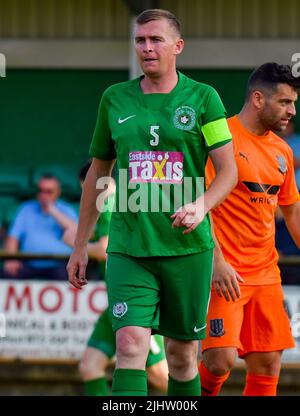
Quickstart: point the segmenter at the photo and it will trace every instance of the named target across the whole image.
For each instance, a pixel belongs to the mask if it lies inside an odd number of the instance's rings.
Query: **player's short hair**
[[[246,94],[246,101],[248,101],[252,93],[257,90],[262,92],[266,95],[273,95],[277,88],[277,85],[281,83],[290,85],[294,90],[298,93],[300,89],[300,77],[293,77],[291,66],[287,65],[281,65],[274,62],[269,62],[262,65],[253,71],[249,78],[247,85]]]
[[[80,182],[84,182],[85,179],[88,171],[91,165],[92,161],[90,160],[88,160],[82,167],[79,172],[78,174]]]
[[[137,16],[135,21],[137,25],[142,25],[154,20],[159,20],[164,19],[168,20],[169,23],[171,27],[175,30],[179,37],[181,36],[181,27],[180,23],[174,14],[166,10],[162,9],[149,9],[145,10]]]

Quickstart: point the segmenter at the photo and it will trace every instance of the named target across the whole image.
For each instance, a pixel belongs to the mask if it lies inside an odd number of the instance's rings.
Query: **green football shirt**
[[[191,202],[204,191],[204,172],[209,151],[226,143],[232,139],[225,120],[226,112],[218,94],[212,87],[195,81],[178,72],[178,83],[169,94],[144,94],[140,86],[140,78],[109,87],[104,93],[100,103],[98,117],[90,149],[90,156],[104,160],[117,159],[119,174],[117,181],[116,198],[110,228],[108,252],[118,252],[138,257],[153,256],[168,256],[183,255],[205,251],[214,247],[208,215],[197,228],[189,234],[183,235],[183,228],[172,228],[172,214],[185,203]]]

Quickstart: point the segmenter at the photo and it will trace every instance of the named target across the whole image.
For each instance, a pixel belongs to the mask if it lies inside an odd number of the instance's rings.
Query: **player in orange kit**
[[[279,269],[277,265],[278,257],[275,247],[275,206],[280,205],[290,232],[296,244],[300,247],[300,207],[299,196],[294,177],[293,156],[291,149],[274,131],[283,131],[292,117],[296,114],[295,103],[300,85],[300,78],[293,78],[290,66],[273,63],[266,63],[253,72],[248,82],[245,104],[240,113],[227,121],[232,134],[236,161],[238,168],[238,184],[223,203],[212,212],[216,242],[213,281],[210,304],[207,319],[207,338],[202,341],[203,358],[199,366],[202,388],[202,395],[216,395],[229,375],[237,354],[245,360],[247,371],[246,385],[242,395],[276,395],[281,363],[281,354],[283,350],[294,346],[294,340],[291,334],[289,320],[284,308],[284,302]],[[209,185],[215,176],[212,163],[208,160],[206,178]]]

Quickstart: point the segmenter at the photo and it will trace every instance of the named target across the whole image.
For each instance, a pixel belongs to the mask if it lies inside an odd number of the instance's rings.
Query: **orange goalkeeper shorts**
[[[202,340],[202,351],[210,348],[231,347],[237,347],[239,358],[251,352],[266,352],[282,350],[295,347],[295,343],[291,331],[289,319],[285,309],[283,291],[281,283],[269,285],[240,285],[241,296],[238,300],[227,302],[224,297],[220,298],[212,287],[211,296],[207,318],[206,339]]]

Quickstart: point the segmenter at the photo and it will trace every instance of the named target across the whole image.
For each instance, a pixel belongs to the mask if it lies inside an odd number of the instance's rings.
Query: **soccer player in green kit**
[[[84,184],[81,202],[79,223],[74,249],[67,267],[71,284],[80,289],[87,283],[85,273],[87,261],[86,246],[98,215],[95,203],[101,192],[96,186],[97,179],[110,176],[116,158],[120,172],[126,172],[127,180],[120,176],[117,185],[115,211],[112,215],[108,245],[107,278],[109,305],[112,316],[113,327],[116,332],[116,367],[113,378],[112,395],[147,395],[147,385],[145,366],[152,331],[165,335],[165,345],[169,371],[168,395],[199,395],[201,390],[197,366],[198,340],[205,337],[206,316],[210,292],[214,243],[212,239],[208,212],[222,201],[236,184],[236,170],[230,134],[227,124],[223,105],[216,91],[210,86],[196,82],[176,71],[176,56],[182,52],[184,44],[180,34],[180,24],[174,15],[166,10],[152,9],[143,12],[136,18],[135,35],[135,50],[144,75],[140,78],[112,86],[105,91],[101,100],[97,122],[90,150],[93,160]],[[208,190],[197,197],[195,180],[192,184],[192,201],[184,204],[178,209],[172,198],[186,178],[203,178],[208,152],[211,157],[217,173],[214,181]],[[152,193],[158,192],[163,202],[169,199],[170,209],[138,209],[133,203],[135,196],[134,184],[147,189],[150,202]],[[166,190],[166,184],[170,189],[170,199]]]
[[[92,396],[105,396],[110,395],[109,384],[106,375],[106,370],[115,355],[116,347],[115,334],[113,331],[111,317],[107,308],[98,319],[89,338],[79,366],[79,370],[84,383],[84,387],[85,395]],[[112,178],[106,190],[107,194],[105,199],[106,209],[103,211],[95,226],[94,232],[91,240],[87,246],[87,251],[89,258],[93,258],[99,261],[102,279],[105,275],[106,250],[108,242],[109,226],[114,203],[115,193],[115,182]],[[155,333],[151,338],[149,353],[146,364],[147,375],[149,384],[163,394],[167,391],[168,371],[165,356],[163,337]],[[63,236],[64,242],[73,248],[76,234],[77,227],[72,228],[68,227]],[[79,176],[81,187],[91,164],[90,160],[80,169]]]

